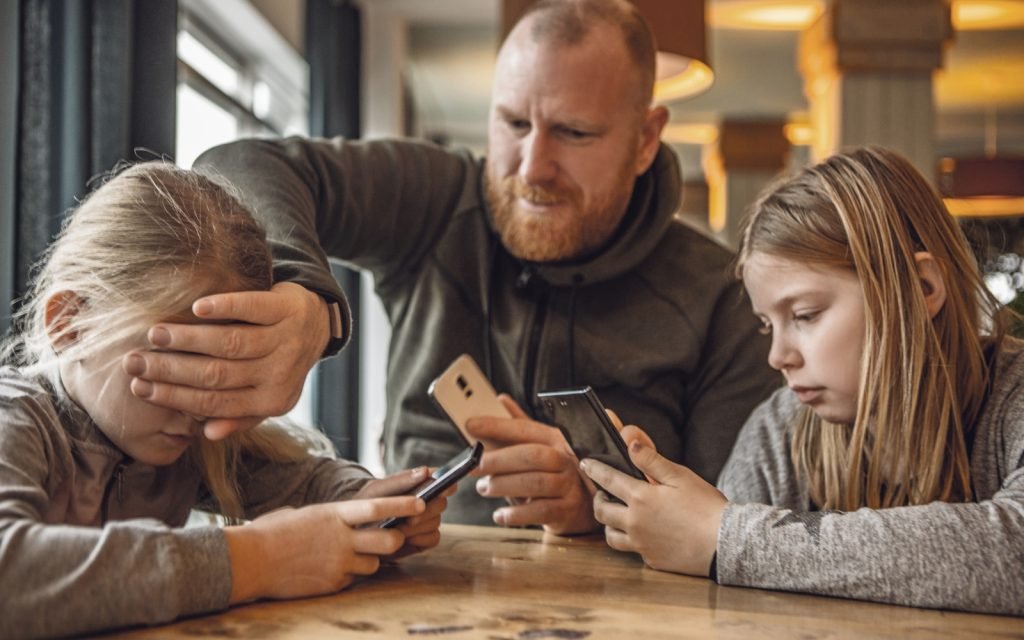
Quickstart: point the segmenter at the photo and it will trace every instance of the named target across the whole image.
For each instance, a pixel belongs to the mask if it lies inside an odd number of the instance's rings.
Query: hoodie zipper
[[[526,367],[524,378],[524,392],[526,396],[526,400],[532,409],[531,414],[538,415],[537,406],[537,401],[535,396],[536,372],[542,328],[545,321],[548,305],[550,300],[551,290],[547,289],[542,295],[537,303],[537,309],[528,344]]]
[[[124,473],[125,469],[125,464],[119,464],[115,469],[114,475],[116,490],[117,500],[120,505],[123,501]]]

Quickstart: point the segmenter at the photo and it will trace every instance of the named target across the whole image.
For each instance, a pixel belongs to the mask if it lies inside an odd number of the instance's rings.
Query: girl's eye
[[[759,334],[764,335],[771,335],[772,331],[772,327],[770,323],[766,321],[762,321],[761,325],[758,329]]]
[[[802,323],[811,322],[817,318],[820,312],[817,311],[809,311],[805,312],[794,312],[793,317],[793,321],[796,323]]]

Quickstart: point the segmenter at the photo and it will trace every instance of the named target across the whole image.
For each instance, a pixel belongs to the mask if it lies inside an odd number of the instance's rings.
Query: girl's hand
[[[428,503],[424,512],[404,520],[396,529],[405,536],[405,543],[397,552],[391,555],[389,559],[396,559],[435,547],[440,542],[440,530],[441,516],[447,505],[447,498],[456,492],[457,485],[453,485],[442,494]],[[419,467],[412,469],[404,470],[380,479],[372,480],[362,487],[355,497],[360,498],[380,497],[407,493],[429,480],[432,470],[426,467]]]
[[[613,549],[639,553],[646,564],[655,569],[708,577],[712,557],[716,549],[718,528],[727,499],[721,493],[687,468],[673,463],[658,454],[645,434],[635,427],[626,427],[622,434],[629,444],[630,459],[651,479],[650,483],[635,479],[593,459],[581,461],[581,468],[593,481],[621,499],[625,504],[613,503],[603,491],[594,497],[594,511],[596,519],[605,525],[606,540]]]
[[[402,547],[405,537],[400,529],[358,528],[362,525],[374,523],[389,517],[409,517],[424,513],[424,502],[413,495],[312,505],[297,509],[287,508],[268,513],[247,525],[224,528],[232,570],[232,589],[230,600],[231,604],[257,598],[294,598],[335,592],[348,586],[357,576],[374,574],[379,567],[380,557],[393,554]]]

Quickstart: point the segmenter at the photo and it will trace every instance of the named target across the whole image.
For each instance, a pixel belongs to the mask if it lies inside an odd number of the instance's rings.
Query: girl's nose
[[[773,334],[771,346],[768,359],[769,366],[777,370],[782,371],[792,369],[800,365],[800,358],[798,350],[791,345],[777,334]]]

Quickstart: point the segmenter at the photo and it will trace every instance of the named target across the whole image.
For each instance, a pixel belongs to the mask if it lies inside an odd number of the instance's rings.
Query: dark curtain
[[[175,52],[177,0],[19,0],[18,98],[14,230],[14,291],[18,296],[26,290],[31,266],[59,229],[65,211],[88,192],[88,179],[113,168],[121,160],[150,159],[156,156],[173,157],[176,77]]]
[[[14,294],[15,276],[15,160],[17,145],[17,106],[19,67],[19,38],[18,34],[20,7],[17,2],[0,2],[0,310],[0,335],[6,332],[10,325],[10,312]]]
[[[306,56],[310,70],[310,132],[312,136],[358,138],[361,134],[359,105],[360,101],[360,11],[348,1],[324,0],[306,0]],[[322,426],[342,457],[358,460],[359,446],[359,334],[355,334],[351,343],[336,357],[320,363],[314,405],[314,422]],[[345,292],[358,326],[361,293],[359,273],[339,265],[332,265],[333,274]]]

